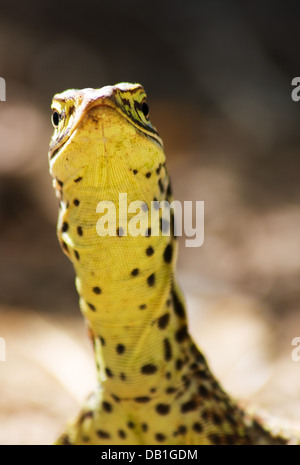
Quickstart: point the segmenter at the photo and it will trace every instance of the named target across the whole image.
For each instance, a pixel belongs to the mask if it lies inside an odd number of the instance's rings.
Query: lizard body
[[[70,90],[55,96],[52,105],[55,130],[49,151],[50,169],[60,201],[58,236],[63,250],[73,263],[76,274],[76,285],[80,298],[80,306],[93,342],[98,376],[98,385],[94,393],[90,396],[76,419],[71,422],[56,444],[285,444],[289,440],[269,432],[258,420],[246,414],[222,388],[211,372],[204,357],[189,334],[184,298],[176,282],[175,273],[177,242],[173,232],[173,218],[168,222],[161,209],[156,224],[148,223],[151,202],[172,201],[170,182],[166,167],[162,141],[148,118],[148,106],[144,89],[140,85],[123,83],[99,89]],[[144,233],[135,237],[125,233],[128,225],[133,216],[132,211],[127,218],[119,203],[119,193],[127,193],[127,202],[140,202],[141,221],[140,226]],[[99,237],[96,226],[99,219],[98,204],[105,201],[113,202],[120,222],[110,227],[110,235]],[[152,233],[156,227],[159,231],[158,236]],[[169,226],[170,234],[163,233]]]

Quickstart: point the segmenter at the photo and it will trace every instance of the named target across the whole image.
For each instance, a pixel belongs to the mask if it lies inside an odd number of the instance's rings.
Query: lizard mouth
[[[66,144],[70,139],[74,133],[85,116],[89,114],[91,110],[92,110],[98,107],[104,108],[105,107],[113,109],[117,112],[122,114],[114,104],[107,99],[102,98],[94,101],[88,102],[86,105],[85,111],[81,111],[72,121],[67,124],[65,128],[59,136],[53,139],[49,149],[49,161],[52,161],[58,155],[60,151]]]
[[[62,147],[64,144],[61,145],[61,146],[56,149],[51,153],[50,151],[50,154],[49,159],[51,160],[53,158],[57,155],[59,151]]]

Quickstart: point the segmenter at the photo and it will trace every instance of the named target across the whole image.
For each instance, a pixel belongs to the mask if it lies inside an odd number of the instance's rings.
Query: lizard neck
[[[151,393],[181,386],[186,377],[185,368],[194,361],[191,351],[194,346],[188,334],[185,306],[183,298],[174,279],[174,272],[177,255],[177,241],[173,235],[162,235],[163,223],[160,219],[160,235],[153,235],[153,224],[147,228],[147,236],[143,235],[136,237],[121,235],[99,237],[95,228],[97,203],[102,198],[93,192],[90,203],[86,194],[84,204],[76,205],[66,186],[58,223],[58,234],[64,250],[72,261],[76,272],[76,285],[80,298],[80,306],[93,338],[98,375],[103,388],[117,397],[147,399]],[[88,224],[81,224],[82,218],[95,218]],[[120,267],[120,261],[125,265]],[[86,208],[90,210],[87,215]]]

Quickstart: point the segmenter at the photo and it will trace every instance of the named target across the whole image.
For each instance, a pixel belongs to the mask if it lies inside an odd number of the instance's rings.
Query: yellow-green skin
[[[161,139],[144,114],[146,95],[141,85],[123,83],[98,89],[69,90],[54,97],[52,107],[56,126],[50,147],[50,172],[54,179],[54,185],[61,200],[58,225],[58,236],[63,249],[74,265],[81,310],[87,323],[94,346],[99,384],[77,417],[60,437],[56,444],[161,444],[285,444],[285,439],[273,436],[262,427],[257,420],[248,417],[222,389],[210,371],[205,360],[188,333],[184,301],[174,276],[177,248],[175,235],[161,235],[163,221],[159,222],[160,235],[154,237],[145,222],[145,234],[135,237],[123,235],[126,224],[113,235],[102,237],[97,233],[96,225],[100,217],[96,207],[100,201],[114,201],[120,218],[124,218],[124,211],[118,211],[119,193],[127,193],[128,203],[139,200],[146,203],[149,208],[152,200],[172,200],[170,186]],[[134,214],[128,214],[128,222]]]

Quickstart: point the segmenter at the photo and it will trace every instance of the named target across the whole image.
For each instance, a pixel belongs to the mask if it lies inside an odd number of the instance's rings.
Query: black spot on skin
[[[170,405],[166,404],[157,404],[156,407],[156,412],[161,415],[167,415],[169,413],[170,409]]]
[[[104,401],[103,403],[102,401],[102,406],[104,411],[108,413],[111,413],[113,409],[112,410],[112,405],[108,402]]]
[[[193,430],[198,433],[202,433],[203,429],[202,425],[200,424],[202,423],[197,422],[193,424]]]
[[[139,309],[143,310],[146,309],[147,305],[145,304],[141,304],[139,307]]]
[[[134,398],[135,402],[140,403],[146,403],[150,401],[151,400],[150,397],[146,396],[142,396]]]
[[[65,251],[69,252],[69,250],[67,245],[63,240],[61,243],[62,247]]]
[[[62,189],[63,186],[63,182],[58,179],[57,178],[57,182]]]
[[[134,424],[132,421],[130,421],[127,423],[127,427],[130,429],[133,429],[135,425]]]
[[[221,443],[221,439],[219,435],[215,434],[208,434],[208,439],[215,445],[220,445]]]
[[[111,378],[113,377],[113,375],[112,371],[108,368],[106,366],[105,371],[107,376]]]
[[[135,176],[138,172],[138,170],[137,169],[133,169],[133,173]]]
[[[161,193],[163,194],[164,192],[164,186],[161,179],[158,180],[158,185]]]
[[[77,260],[79,261],[80,260],[80,256],[77,250],[74,250],[74,254]]]
[[[68,223],[67,222],[63,222],[61,229],[61,230],[63,233],[67,231],[69,227]]]
[[[126,437],[126,432],[125,434],[124,430],[118,430],[118,434],[121,439],[125,439]]]
[[[83,231],[81,226],[78,226],[77,228],[77,232],[79,236],[82,236],[83,235]]]
[[[126,375],[123,373],[120,374],[120,378],[122,381],[126,381]]]
[[[168,326],[170,318],[170,314],[169,313],[165,313],[165,314],[161,316],[158,320],[158,325],[159,329],[164,329]]]
[[[80,202],[78,199],[74,199],[73,202],[73,203],[75,206],[79,206]]]
[[[77,183],[81,181],[82,179],[81,175],[80,177],[78,177],[75,179],[74,180],[75,183]]]
[[[174,436],[183,435],[185,435],[187,433],[187,429],[185,425],[180,425],[177,430],[174,434]]]
[[[189,368],[192,372],[193,371],[198,369],[198,364],[196,363],[191,363],[193,364],[190,364]]]
[[[207,388],[203,385],[200,385],[199,388],[199,393],[202,397],[206,398],[209,397],[209,392]]]
[[[197,406],[195,401],[191,400],[181,405],[181,412],[184,413],[188,413],[188,412],[196,410]]]
[[[171,379],[172,375],[170,372],[167,372],[165,375],[166,379]]]
[[[148,256],[152,256],[154,254],[154,250],[152,246],[149,246],[146,250],[146,255]]]
[[[143,374],[147,374],[147,375],[156,373],[157,371],[157,366],[153,364],[148,364],[141,367],[141,373]]]
[[[155,274],[153,273],[147,278],[147,282],[150,287],[153,287],[155,284]]]
[[[222,418],[216,413],[214,413],[212,417],[212,420],[215,425],[220,425],[222,422]]]
[[[156,392],[156,388],[151,388],[150,391],[151,393],[155,393]]]
[[[87,304],[90,309],[90,310],[95,311],[96,311],[96,309],[94,305],[90,303],[87,302]]]
[[[191,353],[195,358],[196,356],[196,361],[201,364],[206,365],[206,362],[204,357],[201,352],[200,352],[195,344],[192,344],[190,348]]]
[[[145,178],[150,178],[151,176],[151,172],[147,172],[145,176],[147,177]]]
[[[122,354],[124,353],[126,349],[124,345],[122,344],[118,344],[116,347],[116,349],[117,353],[121,355]]]
[[[204,410],[201,414],[202,417],[204,421],[207,421],[209,417],[207,410]]]
[[[120,226],[117,230],[117,234],[120,238],[121,237],[124,235],[124,229],[121,227]]]
[[[168,264],[172,262],[173,250],[173,248],[171,244],[168,244],[165,249],[164,252],[163,256],[165,263],[166,263]]]
[[[237,422],[233,415],[229,414],[231,413],[227,413],[226,412],[225,417],[228,422],[229,423],[234,426],[238,425],[237,424]]]
[[[93,292],[98,295],[101,294],[101,290],[100,287],[96,286],[94,287],[93,288]]]
[[[176,370],[180,371],[182,369],[183,365],[183,361],[181,359],[177,359],[175,364]]]
[[[167,338],[163,340],[164,352],[164,357],[166,361],[167,361],[171,360],[172,356],[172,348],[170,343],[168,339]]]
[[[164,434],[160,433],[156,433],[155,435],[155,439],[159,442],[162,442],[166,440],[166,436]]]
[[[156,168],[156,172],[159,176],[161,169],[162,165],[160,162],[159,165],[157,169]]]
[[[172,294],[173,304],[174,310],[176,315],[181,318],[185,318],[185,309],[182,303],[178,297],[176,291],[174,290],[172,290]]]
[[[186,326],[182,326],[175,334],[176,341],[180,343],[184,341],[188,338],[188,335],[187,326],[185,325]]]
[[[172,394],[176,392],[177,390],[178,389],[174,387],[170,387],[166,389],[166,394]]]
[[[141,428],[143,432],[147,432],[148,430],[148,425],[146,423],[142,423]]]
[[[96,432],[98,436],[99,437],[103,439],[110,439],[110,434],[102,430],[97,430]]]
[[[111,396],[114,400],[115,402],[119,403],[121,400],[117,395],[113,394],[111,394]]]
[[[105,346],[105,339],[101,336],[99,336],[99,340],[100,340],[102,346]]]
[[[131,273],[132,276],[137,276],[139,274],[139,270],[140,269],[136,268],[132,270]]]
[[[171,197],[172,195],[171,183],[169,182],[167,189],[167,193],[166,191],[168,197]]]

